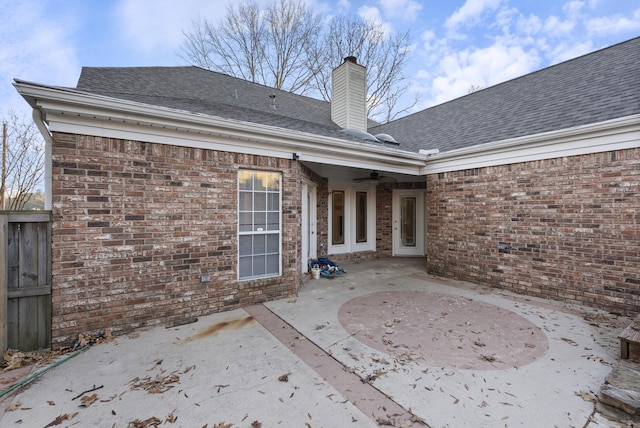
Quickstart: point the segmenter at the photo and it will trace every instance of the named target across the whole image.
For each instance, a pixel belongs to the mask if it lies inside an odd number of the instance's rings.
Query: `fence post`
[[[8,221],[8,216],[5,214],[0,214],[0,354],[7,350],[7,306],[8,302],[7,297],[8,278],[7,265],[7,243]]]

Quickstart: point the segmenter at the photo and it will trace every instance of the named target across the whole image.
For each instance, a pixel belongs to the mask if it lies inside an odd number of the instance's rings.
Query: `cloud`
[[[544,33],[553,37],[561,37],[567,35],[571,33],[575,27],[576,23],[574,21],[568,20],[562,21],[557,17],[552,15],[545,20],[544,25]]]
[[[375,22],[381,24],[383,33],[387,36],[392,35],[393,29],[391,25],[383,20],[382,15],[379,9],[375,7],[367,6],[361,6],[358,10],[358,16],[359,16],[366,21]]]
[[[437,71],[433,73],[423,72],[420,77],[432,77],[432,83],[422,90],[431,94],[431,99],[427,101],[426,105],[438,104],[467,94],[470,87],[488,87],[529,73],[539,65],[541,60],[536,49],[525,50],[522,46],[496,44],[483,48],[471,48],[460,51],[450,51],[443,56],[437,65]]]
[[[585,5],[585,1],[581,1],[575,0],[576,1],[571,1],[567,3],[563,6],[563,10],[569,15],[572,16],[576,15],[583,9]]]
[[[47,9],[47,5],[39,1],[7,2],[0,10],[0,21],[4,23],[0,28],[0,67],[0,114],[10,110],[25,112],[30,109],[12,86],[13,79],[17,78],[44,83],[53,83],[59,85],[75,86],[78,74],[79,64],[75,47],[74,34],[78,17],[69,11],[61,12],[54,7]]]
[[[497,9],[503,1],[501,0],[466,0],[463,6],[456,10],[445,22],[444,27],[450,30],[454,30],[463,25],[475,24],[486,11],[492,11]]]
[[[589,19],[586,25],[590,34],[601,36],[612,35],[624,33],[631,33],[640,31],[640,9],[636,9],[633,13],[632,19],[622,15],[617,15],[601,17]]]
[[[416,21],[419,12],[422,8],[421,4],[413,0],[380,0],[380,5],[386,18],[399,18],[406,21]]]
[[[120,0],[115,8],[115,13],[123,34],[130,45],[136,47],[139,51],[147,53],[157,49],[172,50],[179,48],[184,40],[183,31],[189,29],[193,20],[199,17],[216,20],[226,14],[226,5],[230,1],[203,2],[199,0],[182,0],[178,2],[171,0]]]
[[[589,40],[583,40],[585,41],[572,43],[562,42],[554,46],[546,53],[549,60],[550,64],[555,64],[592,52],[594,49],[593,43]]]

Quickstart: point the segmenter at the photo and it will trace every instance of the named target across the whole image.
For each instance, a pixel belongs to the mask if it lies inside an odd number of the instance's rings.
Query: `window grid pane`
[[[246,279],[280,275],[280,238],[281,220],[280,203],[281,173],[249,171],[239,171],[239,195],[238,199],[239,223],[238,228],[239,256],[238,279]]]
[[[355,221],[356,225],[356,243],[362,243],[367,242],[367,192],[359,191],[356,194],[356,217]]]
[[[332,245],[340,244],[344,244],[344,201],[345,191],[333,191],[332,194]]]

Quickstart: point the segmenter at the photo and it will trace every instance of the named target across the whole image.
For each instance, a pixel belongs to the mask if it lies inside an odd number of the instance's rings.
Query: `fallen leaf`
[[[282,382],[288,382],[288,376],[292,373],[286,373],[288,374],[284,374],[278,377],[278,380]]]
[[[132,390],[139,389],[143,389],[149,393],[163,393],[174,387],[173,383],[177,383],[180,381],[180,377],[174,373],[162,377],[159,375],[152,379],[149,375],[141,380],[137,377],[130,382]]]
[[[410,421],[414,423],[418,423],[422,424],[426,426],[426,421],[422,418],[415,415],[411,415],[410,420]]]
[[[165,422],[174,423],[177,421],[177,416],[174,415],[175,409],[170,413],[169,414],[166,419]]]
[[[525,347],[531,348],[535,348],[536,346],[535,344],[529,343],[525,343]]]
[[[56,405],[55,404],[55,402],[51,401],[47,401],[48,404],[52,406]]]
[[[94,394],[87,396],[83,396],[81,399],[81,404],[78,406],[83,407],[87,407],[89,406],[98,399],[97,393],[96,395],[94,392]]]
[[[253,421],[251,425],[252,428],[261,428],[262,424],[261,422],[260,424],[260,422],[256,420],[257,421]]]
[[[14,401],[11,405],[6,408],[6,411],[14,411],[20,408],[21,406],[21,402],[18,401]]]
[[[59,425],[63,423],[64,421],[69,420],[70,420],[78,414],[78,412],[74,412],[74,413],[67,414],[67,413],[60,415],[51,422],[44,427],[46,428]]]
[[[133,421],[128,423],[127,428],[147,428],[151,427],[156,428],[161,424],[162,424],[162,421],[156,417],[152,417],[142,421],[138,420],[140,419],[136,419]]]
[[[578,344],[574,341],[571,339],[562,337],[561,340],[573,346],[578,346]]]
[[[494,362],[498,359],[495,356],[491,355],[486,355],[482,354],[478,357],[481,359],[488,362]]]
[[[577,392],[574,394],[580,397],[585,401],[589,402],[593,402],[596,401],[596,396],[593,394],[589,392],[579,391],[581,392]]]

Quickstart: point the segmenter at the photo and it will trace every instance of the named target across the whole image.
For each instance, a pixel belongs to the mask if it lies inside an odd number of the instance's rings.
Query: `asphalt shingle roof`
[[[454,100],[370,129],[371,133],[387,133],[393,136],[405,150],[438,149],[443,152],[484,143],[589,124],[640,113],[640,37],[630,40],[470,94]]]
[[[330,120],[330,103],[276,89],[194,66],[180,66],[178,67],[129,67],[125,68],[109,67],[83,67],[76,89],[87,92],[111,97],[198,113],[291,129],[339,138],[345,138],[339,127]]]
[[[438,149],[442,152],[484,143],[593,123],[640,113],[640,37],[627,41],[470,94],[454,100],[381,125],[370,122],[369,133],[390,133],[400,144],[399,149],[417,152],[421,149]],[[330,118],[330,103],[280,90],[193,66],[176,67],[83,68],[76,89],[92,93],[155,105],[340,138],[348,138]]]

